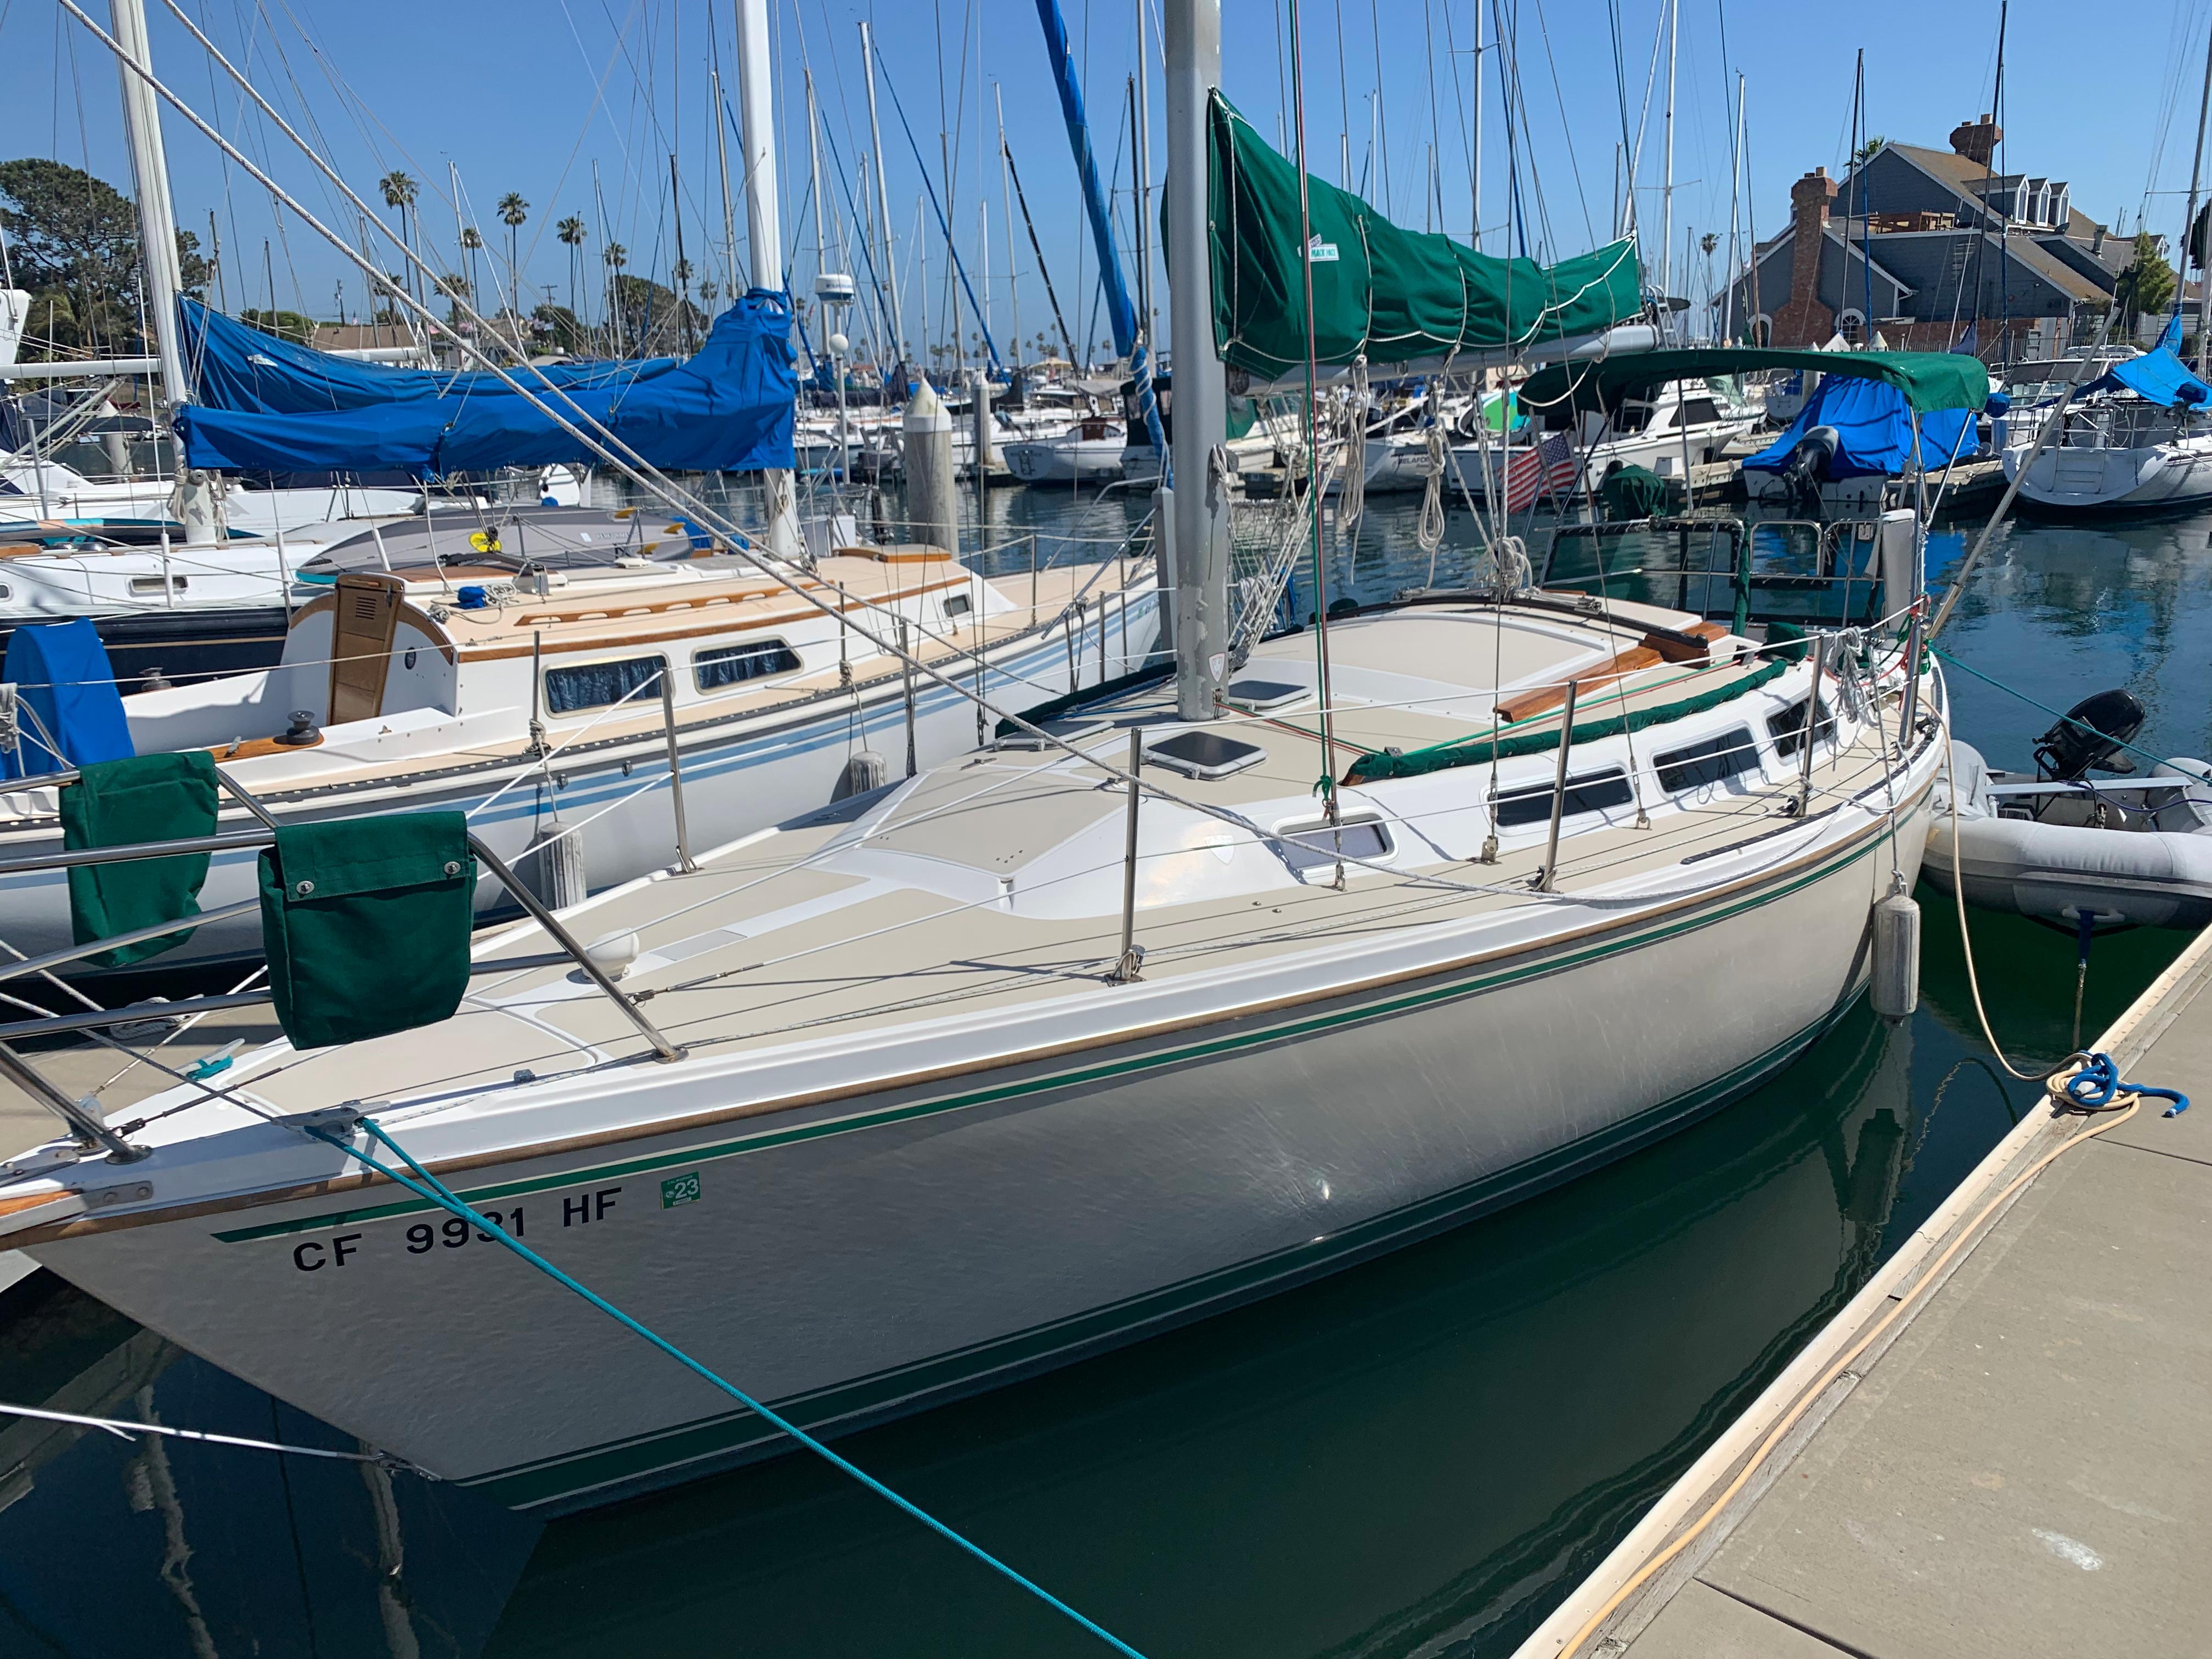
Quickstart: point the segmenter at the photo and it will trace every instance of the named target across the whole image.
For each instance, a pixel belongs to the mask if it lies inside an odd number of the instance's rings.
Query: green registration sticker
[[[702,1196],[700,1173],[695,1171],[663,1180],[660,1185],[661,1198],[664,1209],[678,1207],[697,1201]]]

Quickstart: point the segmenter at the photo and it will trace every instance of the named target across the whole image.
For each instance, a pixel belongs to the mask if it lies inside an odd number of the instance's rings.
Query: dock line
[[[1130,1659],[1145,1659],[1139,1651],[990,1553],[835,1452],[831,1449],[568,1274],[459,1198],[372,1119],[362,1116],[355,1124],[404,1162],[413,1176],[382,1163],[325,1127],[307,1126],[305,1132],[469,1223],[483,1235],[502,1245],[832,1465]]]

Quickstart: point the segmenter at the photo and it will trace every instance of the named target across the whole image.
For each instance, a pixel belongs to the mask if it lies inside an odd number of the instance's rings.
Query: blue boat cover
[[[1835,428],[1841,443],[1826,471],[1833,480],[1867,476],[1899,477],[1912,456],[1912,417],[1904,394],[1884,381],[1827,374],[1808,398],[1795,422],[1765,450],[1741,463],[1746,469],[1779,472],[1796,445],[1813,427]],[[1928,468],[1938,469],[1973,447],[1972,412],[1963,409],[1937,409],[1923,413],[1918,420]]]
[[[68,622],[18,626],[9,636],[0,678],[18,687],[20,750],[0,750],[0,776],[33,776],[103,761],[131,757],[136,754],[111,665],[92,621],[78,617]]]
[[[386,368],[303,350],[248,329],[253,356],[267,356],[270,364],[246,362],[201,378],[253,407],[190,404],[177,412],[187,464],[216,471],[363,473],[391,470],[421,477],[596,459],[593,451],[556,423],[554,413],[592,436],[602,427],[654,467],[677,471],[791,469],[796,381],[789,337],[792,316],[783,295],[757,289],[721,314],[700,350],[687,360],[524,370],[516,374],[550,406],[545,410],[489,374],[453,375]],[[394,393],[372,400],[366,394],[388,383]],[[547,397],[538,376],[550,379],[557,392]],[[210,343],[229,334],[210,326]],[[272,364],[296,370],[280,378]],[[319,392],[308,370],[324,376]]]
[[[2161,407],[2201,407],[2212,398],[2212,387],[2191,372],[2170,347],[2162,343],[2157,349],[2122,362],[2081,389],[2078,396],[2101,390],[2129,392]]]
[[[504,381],[490,372],[409,368],[335,356],[268,334],[185,296],[178,301],[183,356],[193,381],[195,400],[207,407],[235,412],[309,414],[483,392],[510,395]],[[595,362],[538,368],[528,383],[580,390],[625,385],[657,377],[677,367],[678,358],[663,357],[630,362]]]

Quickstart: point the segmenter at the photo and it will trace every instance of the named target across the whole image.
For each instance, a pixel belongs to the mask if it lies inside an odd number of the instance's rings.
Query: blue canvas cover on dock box
[[[1779,471],[1799,441],[1815,426],[1833,427],[1841,441],[1827,475],[1836,480],[1868,476],[1899,477],[1912,455],[1913,421],[1905,394],[1883,380],[1828,374],[1808,398],[1794,422],[1765,450],[1741,463],[1746,470]],[[1920,437],[1928,470],[1941,469],[1952,459],[1974,453],[1973,413],[1965,409],[1936,409],[1919,416]]]
[[[536,377],[559,375],[556,368],[515,371],[546,407],[488,375],[428,377],[450,385],[445,391],[410,380],[397,398],[289,411],[189,404],[177,412],[188,464],[222,472],[402,471],[415,478],[594,460],[592,447],[562,428],[562,421],[593,437],[604,428],[651,465],[669,471],[730,471],[791,468],[796,381],[789,339],[791,316],[782,296],[756,290],[720,315],[698,353],[643,377],[628,372],[593,386],[585,376],[550,392]],[[338,375],[353,391],[374,383]],[[376,367],[331,360],[367,374]],[[568,366],[635,370],[639,365]]]
[[[20,625],[10,634],[0,678],[17,687],[20,749],[0,750],[0,776],[33,776],[136,755],[111,664],[92,621],[79,618],[62,623]]]

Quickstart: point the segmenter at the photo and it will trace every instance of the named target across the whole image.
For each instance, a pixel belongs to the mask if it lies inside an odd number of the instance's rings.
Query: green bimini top
[[[1568,402],[1583,410],[1613,409],[1667,382],[1738,374],[1758,369],[1783,368],[1881,380],[1897,388],[1917,414],[1962,408],[1978,414],[1990,398],[1987,367],[1971,353],[1839,352],[1755,348],[1713,347],[1634,352],[1553,365],[1535,373],[1519,390],[1522,405],[1534,412],[1554,410]]]
[[[1441,235],[1402,230],[1357,196],[1307,175],[1311,243],[1302,247],[1298,173],[1217,90],[1209,106],[1209,227],[1215,343],[1224,362],[1260,380],[1274,381],[1303,368],[1308,359],[1306,298],[1301,265],[1312,275],[1315,361],[1323,368],[1341,368],[1363,356],[1377,367],[1460,357],[1468,368],[1555,342],[1592,337],[1642,315],[1641,272],[1632,240],[1624,240],[1551,266],[1482,254]]]

